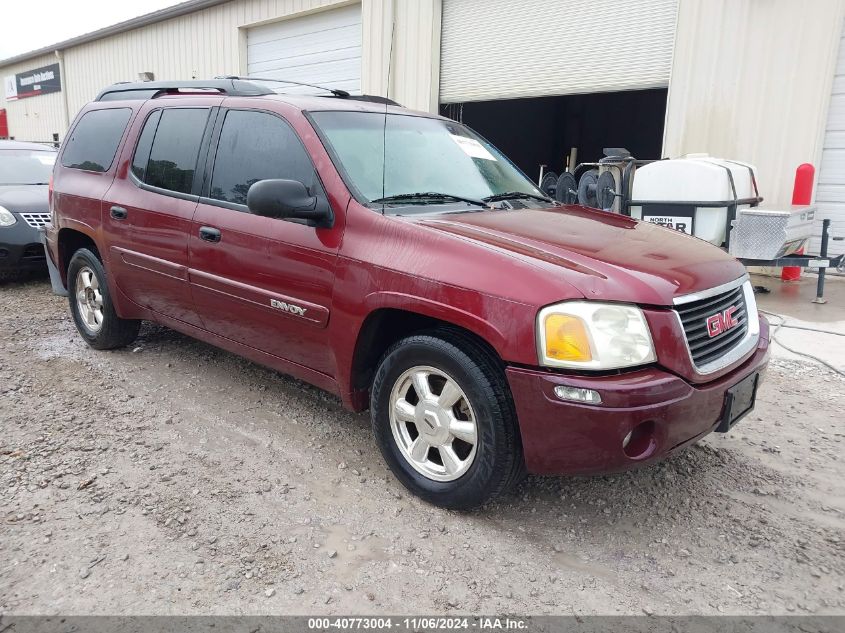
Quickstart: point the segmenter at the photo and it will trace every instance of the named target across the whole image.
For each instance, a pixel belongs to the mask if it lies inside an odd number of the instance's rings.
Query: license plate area
[[[756,394],[759,381],[759,374],[755,373],[747,377],[729,389],[726,393],[722,418],[716,432],[724,433],[729,431],[735,424],[753,410],[756,399]]]

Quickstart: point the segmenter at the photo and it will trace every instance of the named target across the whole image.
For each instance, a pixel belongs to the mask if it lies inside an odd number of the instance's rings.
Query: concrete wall
[[[747,161],[758,166],[761,192],[769,206],[790,203],[795,166],[806,161],[819,165],[823,136],[845,6],[845,0],[814,0],[808,3],[791,0],[681,0],[672,73],[669,87],[663,155],[671,157],[697,152]]]
[[[205,78],[229,74],[246,74],[246,28],[342,5],[355,4],[355,0],[233,0],[228,2],[70,48],[60,53],[63,57],[62,92],[9,102],[0,96],[0,107],[7,110],[11,135],[21,140],[49,140],[55,131],[63,138],[70,119],[105,86],[118,81],[136,81],[139,72],[152,71],[157,80]],[[440,0],[362,0],[364,47],[362,54],[362,86],[364,92],[383,95],[387,92],[387,71],[392,33],[394,39],[391,68],[390,96],[411,108],[436,111],[440,28]],[[0,77],[54,63],[58,57],[49,54],[0,68]]]

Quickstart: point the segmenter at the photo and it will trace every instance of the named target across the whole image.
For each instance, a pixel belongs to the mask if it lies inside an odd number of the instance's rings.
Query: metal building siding
[[[443,0],[440,101],[446,103],[665,87],[669,84],[678,0],[559,0],[555,2],[543,0]]]
[[[674,60],[668,96],[663,155],[673,157],[698,152],[750,162],[758,168],[758,181],[765,206],[775,207],[790,204],[795,168],[807,161],[819,167],[825,124],[845,8],[844,0],[815,0],[810,11],[805,3],[783,0],[685,0],[680,4]]]
[[[390,88],[391,96],[411,108],[436,111],[438,71],[440,0],[306,0],[232,0],[228,2],[68,47],[64,52],[63,92],[2,104],[8,110],[11,133],[18,137],[48,140],[54,131],[64,137],[67,125],[64,119],[64,98],[68,105],[69,120],[106,85],[119,81],[135,81],[141,71],[152,71],[158,79],[208,78],[223,74],[245,74],[247,69],[246,29],[288,18],[302,16],[328,8],[357,4],[361,6],[363,39],[361,67],[362,91],[373,94],[385,94],[392,25],[396,22]],[[0,68],[0,76],[31,69],[57,61],[55,55],[47,54]]]
[[[439,100],[438,96],[440,65],[440,42],[441,0],[421,0],[403,3],[399,0],[400,9],[397,16],[394,49],[394,67],[391,89],[392,96],[399,102],[409,107],[432,112],[438,112]]]
[[[828,112],[821,159],[819,167],[817,188],[815,201],[818,207],[816,222],[817,234],[821,234],[821,222],[823,218],[831,218],[831,233],[836,236],[845,236],[845,25],[843,25],[840,41],[838,58]],[[829,241],[829,251],[837,254],[845,251],[845,243]],[[815,253],[819,252],[821,238],[814,238],[810,245],[810,250]]]
[[[410,108],[437,113],[439,102],[438,89],[442,0],[364,0],[362,6],[363,29],[362,70],[362,90],[366,93],[387,96]]]
[[[241,30],[255,23],[274,20],[344,3],[336,0],[233,0],[233,1],[68,49],[65,53],[66,73],[73,79],[68,84],[68,100],[71,119],[80,108],[94,97],[104,86],[114,82],[137,80],[138,72],[153,71],[157,79],[179,79],[206,78],[228,74],[241,74],[241,61],[239,57]]]
[[[389,67],[390,45],[393,30],[392,26],[394,18],[392,0],[363,0],[362,8],[362,92],[366,94],[375,94],[387,96],[388,84],[387,76]]]
[[[0,82],[0,108],[6,109],[10,135],[21,141],[51,141],[53,132],[63,136],[65,131],[63,95],[59,92],[11,101],[6,100],[4,83]],[[56,55],[48,54],[0,68],[0,80],[7,76],[58,63]],[[62,76],[62,87],[66,86],[66,78]]]

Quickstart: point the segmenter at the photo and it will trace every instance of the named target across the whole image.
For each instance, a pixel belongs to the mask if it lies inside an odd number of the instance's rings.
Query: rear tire
[[[384,459],[399,481],[414,494],[435,505],[453,510],[469,510],[487,502],[506,491],[524,475],[524,465],[516,415],[501,361],[484,345],[459,330],[443,329],[405,338],[392,345],[383,356],[375,376],[371,396],[371,415],[374,434]]]
[[[71,312],[78,331],[87,344],[93,348],[101,350],[112,349],[126,346],[135,340],[138,334],[141,322],[137,320],[123,319],[118,316],[111,299],[104,268],[97,255],[87,249],[80,249],[73,256],[68,267],[68,296]]]

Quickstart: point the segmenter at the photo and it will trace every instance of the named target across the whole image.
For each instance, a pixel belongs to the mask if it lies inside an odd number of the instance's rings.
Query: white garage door
[[[291,80],[339,88],[355,93],[360,93],[362,28],[360,4],[341,8],[326,10],[302,17],[285,20],[249,29],[247,35],[247,64],[249,76]],[[292,88],[287,92],[297,92]]]
[[[440,101],[444,103],[666,87],[669,82],[676,24],[678,0],[602,0],[595,2],[575,0],[443,0]]]
[[[837,66],[831,98],[817,185],[816,200],[818,207],[816,234],[821,235],[821,219],[831,218],[831,234],[845,237],[845,28],[843,34],[840,44]],[[845,249],[843,242],[829,241],[829,253],[842,253]],[[820,238],[814,238],[811,242],[810,249],[813,253],[819,253]]]

